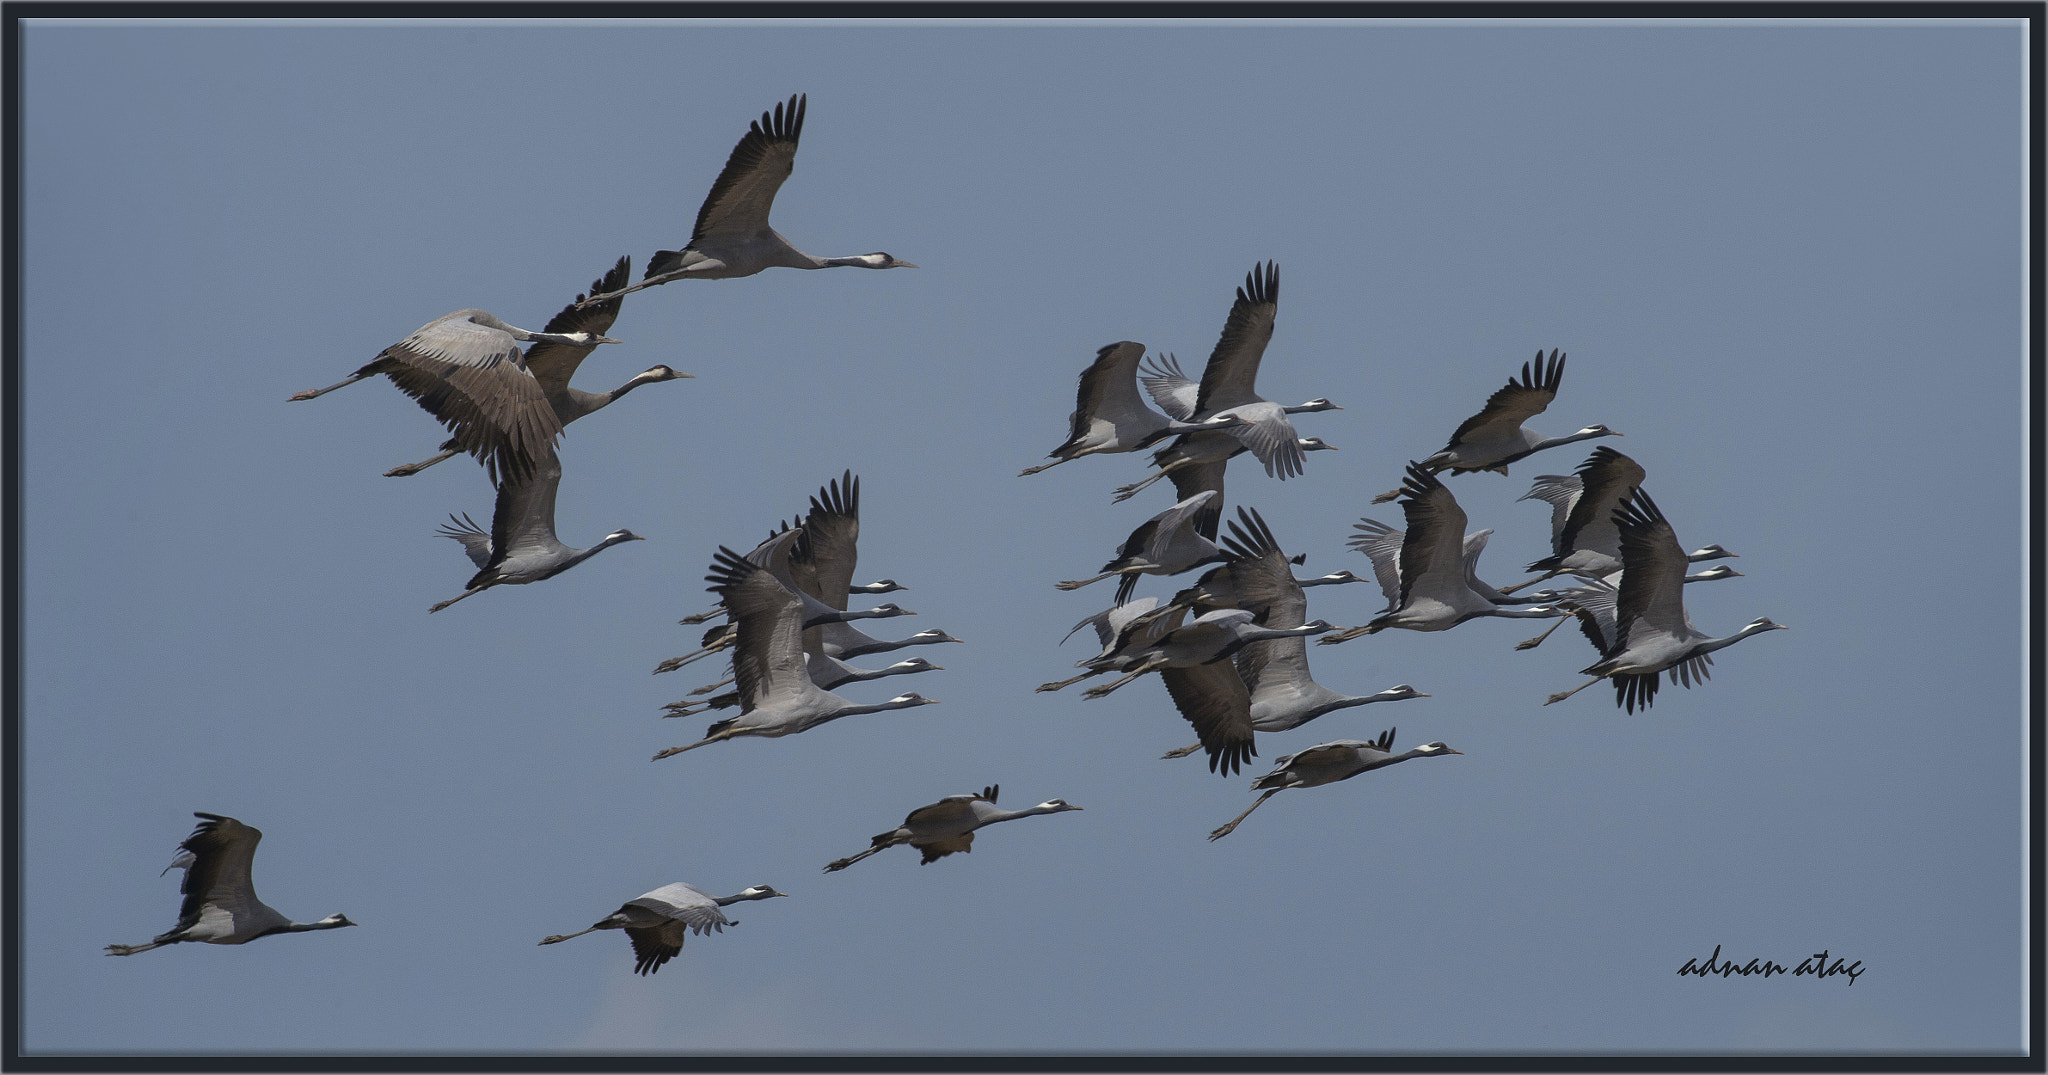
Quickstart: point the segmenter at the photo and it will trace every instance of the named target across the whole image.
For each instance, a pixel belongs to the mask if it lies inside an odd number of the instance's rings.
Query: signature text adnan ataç
[[[1677,973],[1681,975],[1696,975],[1702,977],[1717,975],[1722,977],[1760,975],[1767,978],[1773,974],[1797,976],[1811,975],[1818,979],[1845,974],[1850,985],[1864,972],[1861,960],[1849,963],[1839,957],[1830,962],[1828,949],[1804,959],[1794,970],[1766,959],[1751,959],[1746,965],[1720,960],[1721,945],[1717,945],[1705,963],[1689,958]]]

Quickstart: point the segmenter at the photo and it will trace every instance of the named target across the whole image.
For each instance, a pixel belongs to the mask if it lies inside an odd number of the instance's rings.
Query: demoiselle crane
[[[624,929],[635,953],[634,973],[644,976],[656,972],[670,959],[680,955],[687,936],[693,932],[700,935],[739,923],[726,917],[722,909],[734,903],[788,896],[768,885],[754,886],[732,896],[714,897],[690,883],[676,882],[656,889],[625,903],[619,910],[585,930],[565,935],[552,935],[540,940],[539,945],[554,944],[598,930]]]
[[[1556,611],[1506,608],[1509,600],[1476,578],[1476,560],[1490,530],[1467,536],[1463,533],[1468,518],[1447,488],[1432,474],[1413,462],[1408,465],[1402,505],[1407,523],[1398,554],[1399,590],[1396,606],[1360,627],[1347,629],[1322,639],[1319,644],[1332,644],[1392,627],[1420,631],[1442,631],[1476,617],[1547,618],[1562,614]],[[1394,530],[1368,520],[1378,532],[1359,526],[1366,534],[1351,543],[1372,557],[1384,588],[1388,581],[1383,565],[1390,561],[1372,554]]]
[[[1524,421],[1544,411],[1556,396],[1566,358],[1554,348],[1547,362],[1539,349],[1533,365],[1525,361],[1519,381],[1512,379],[1489,398],[1484,408],[1458,426],[1444,449],[1422,460],[1420,465],[1432,474],[1448,469],[1454,474],[1486,470],[1507,474],[1507,465],[1538,451],[1594,437],[1622,435],[1604,425],[1587,426],[1567,436],[1547,437],[1522,427]],[[1374,498],[1373,504],[1394,500],[1402,492],[1398,488]]]
[[[1226,434],[1242,442],[1255,454],[1270,476],[1282,479],[1303,473],[1304,457],[1288,414],[1341,409],[1327,399],[1321,397],[1296,407],[1284,407],[1257,394],[1254,386],[1263,354],[1273,335],[1278,301],[1278,265],[1269,261],[1248,272],[1244,285],[1238,288],[1224,328],[1197,385],[1181,375],[1176,361],[1167,358],[1157,374],[1145,378],[1146,387],[1157,403],[1173,417],[1196,422],[1230,413],[1243,422],[1219,433],[1192,434],[1203,437]]]
[[[1104,610],[1080,621],[1062,638],[1062,644],[1083,627],[1093,627],[1102,648],[1096,655],[1076,662],[1076,666],[1088,670],[1066,680],[1045,683],[1035,688],[1036,692],[1058,691],[1074,683],[1106,672],[1127,670],[1141,659],[1144,647],[1181,624],[1186,608],[1161,609],[1159,598],[1145,597]]]
[[[185,869],[180,891],[184,896],[177,925],[143,945],[105,945],[108,955],[127,956],[182,941],[238,945],[268,935],[338,928],[357,925],[340,913],[309,923],[295,922],[263,903],[255,895],[251,872],[253,855],[262,835],[261,831],[224,815],[194,812],[201,820],[194,832],[179,845],[179,851],[169,867]]]
[[[1514,648],[1519,651],[1537,647],[1562,624],[1583,616],[1593,607],[1587,602],[1597,602],[1601,610],[1596,625],[1603,634],[1594,646],[1604,654],[1611,642],[1615,613],[1616,594],[1614,581],[1620,577],[1620,571],[1604,578],[1587,579],[1583,585],[1557,590],[1547,589],[1530,594],[1527,600],[1564,609],[1572,613],[1537,636],[1519,643]],[[1703,571],[1685,575],[1682,582],[1688,584],[1743,576],[1724,564]]]
[[[1203,513],[1220,511],[1220,506],[1211,506],[1220,494],[1207,490],[1179,503],[1135,528],[1118,550],[1117,557],[1105,565],[1099,574],[1084,580],[1067,580],[1054,584],[1060,590],[1075,590],[1113,576],[1121,576],[1116,599],[1119,605],[1128,602],[1140,574],[1172,575],[1223,559],[1223,554],[1213,542],[1197,531],[1197,517]]]
[[[1235,655],[1234,672],[1241,679],[1246,723],[1253,732],[1288,731],[1335,709],[1429,696],[1405,684],[1368,696],[1346,696],[1315,682],[1309,673],[1304,637],[1276,638],[1248,643]],[[1257,612],[1259,625],[1277,630],[1302,626],[1306,617],[1306,598],[1301,583],[1290,574],[1289,563],[1260,514],[1239,507],[1239,519],[1230,523],[1231,535],[1224,540],[1233,558],[1224,570],[1230,575],[1230,586],[1242,608]],[[1238,691],[1212,692],[1211,707],[1226,704]],[[1206,744],[1200,743],[1166,753],[1165,758],[1185,757]]]
[[[490,532],[486,533],[466,516],[459,520],[453,514],[438,532],[459,542],[477,568],[462,594],[431,606],[431,614],[486,589],[503,584],[525,584],[548,579],[619,543],[644,539],[627,529],[616,530],[585,550],[566,546],[556,537],[555,508],[562,468],[551,447],[544,449],[534,473],[526,479],[507,478],[499,483]]]
[[[543,340],[525,349],[525,369],[536,380],[563,427],[603,408],[641,385],[694,377],[663,365],[651,367],[610,392],[594,393],[573,387],[568,383],[584,359],[588,357],[615,322],[622,300],[616,299],[586,308],[577,307],[585,295],[578,294],[575,301],[551,318],[543,331],[556,335],[583,334],[592,338],[581,344]],[[408,476],[444,461],[463,449],[456,440],[443,443],[440,454],[423,461],[392,468],[384,476]],[[621,257],[609,272],[591,285],[591,293],[624,286],[629,273],[630,258]]]
[[[1203,422],[1185,422],[1163,416],[1145,405],[1137,386],[1136,367],[1144,351],[1144,344],[1127,341],[1101,347],[1094,362],[1080,375],[1075,409],[1070,416],[1070,437],[1047,455],[1054,461],[1026,468],[1018,476],[1027,476],[1086,455],[1129,452],[1142,449],[1167,436],[1224,429],[1241,424],[1245,420],[1236,414],[1216,415]]]
[[[1561,701],[1606,677],[1616,681],[1617,705],[1632,713],[1635,706],[1650,707],[1657,689],[1657,674],[1669,670],[1673,681],[1690,688],[1692,679],[1705,679],[1707,655],[1757,633],[1785,628],[1767,618],[1757,618],[1730,636],[1709,637],[1695,627],[1683,607],[1683,577],[1688,560],[1666,518],[1640,486],[1613,511],[1625,564],[1618,590],[1614,634],[1601,659],[1581,672],[1595,678],[1575,688],[1549,696],[1544,705]]]
[[[1227,836],[1254,810],[1280,791],[1329,784],[1414,758],[1464,753],[1439,741],[1422,745],[1399,754],[1390,753],[1395,730],[1391,728],[1374,741],[1340,740],[1318,745],[1279,759],[1271,772],[1256,779],[1252,785],[1253,790],[1266,789],[1265,793],[1240,815],[1208,834],[1211,841]]]
[[[371,376],[383,374],[450,430],[455,447],[479,458],[495,481],[530,474],[540,459],[550,452],[563,424],[538,381],[528,372],[518,342],[584,346],[621,342],[599,334],[535,332],[515,327],[484,311],[464,308],[440,317],[388,348],[340,383],[292,395],[287,401],[309,400]]]
[[[826,872],[835,872],[878,852],[900,844],[908,844],[923,853],[919,864],[928,864],[953,852],[971,852],[975,830],[990,824],[1036,815],[1082,810],[1060,799],[1053,799],[1026,809],[1014,811],[1000,809],[995,804],[1000,786],[991,785],[978,794],[954,795],[910,812],[902,825],[874,837],[869,848],[851,856],[833,861],[824,868]]]
[[[1623,497],[1642,483],[1647,473],[1631,457],[1601,445],[1569,476],[1541,475],[1519,500],[1538,499],[1552,505],[1552,555],[1528,564],[1524,570],[1543,572],[1541,576],[1501,589],[1508,595],[1534,583],[1567,573],[1590,577],[1605,577],[1622,570],[1618,533],[1611,516]],[[1688,560],[1695,562],[1736,556],[1717,544],[1689,553]]]
[[[707,579],[729,609],[738,633],[732,660],[742,707],[740,715],[713,723],[702,740],[656,753],[655,761],[709,744],[741,736],[778,737],[799,733],[837,718],[936,703],[913,692],[876,704],[856,704],[817,687],[806,672],[802,639],[803,620],[801,599],[765,569],[721,545]]]
[[[1083,696],[1090,699],[1100,698],[1143,675],[1156,670],[1179,669],[1221,662],[1252,642],[1294,636],[1314,635],[1334,630],[1334,625],[1322,620],[1287,629],[1270,629],[1257,626],[1253,613],[1240,609],[1226,609],[1207,613],[1171,631],[1142,648],[1140,657],[1122,678],[1108,684],[1090,688]]]
[[[637,284],[584,300],[585,306],[681,278],[720,279],[749,276],[771,267],[815,269],[843,266],[883,269],[918,266],[882,252],[842,257],[817,257],[798,250],[768,224],[774,197],[791,173],[807,105],[807,95],[795,95],[754,122],[735,147],[700,208],[691,237],[682,249],[658,251],[649,261],[643,279]]]

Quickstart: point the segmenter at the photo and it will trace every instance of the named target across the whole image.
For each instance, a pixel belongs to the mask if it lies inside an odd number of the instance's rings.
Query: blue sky
[[[431,26],[28,23],[24,66],[24,1048],[28,1051],[2011,1051],[2023,1046],[2023,45],[2019,24],[754,25],[649,23]],[[1342,404],[1297,425],[1339,447],[1284,484],[1234,463],[1229,503],[1255,506],[1312,573],[1367,566],[1343,541],[1371,504],[1539,348],[1571,355],[1544,433],[1608,423],[1687,546],[1726,544],[1744,578],[1688,588],[1691,617],[1713,635],[1764,614],[1791,626],[1720,654],[1713,681],[1629,716],[1601,689],[1543,708],[1594,656],[1575,635],[1516,653],[1529,625],[1495,620],[1310,649],[1319,682],[1361,695],[1407,681],[1431,698],[1342,712],[1262,741],[1241,778],[1157,757],[1192,738],[1156,682],[1096,702],[1031,692],[1087,654],[1059,636],[1109,601],[1109,585],[1063,594],[1171,497],[1164,484],[1113,506],[1144,460],[1112,455],[1017,478],[1064,438],[1076,376],[1101,345],[1130,338],[1199,368],[1247,269],[1280,263],[1281,311],[1258,385],[1270,399]],[[441,429],[383,379],[290,406],[437,316],[470,305],[536,328],[619,257],[676,247],[746,122],[798,91],[810,115],[774,224],[812,254],[893,253],[922,267],[677,282],[634,295],[578,383],[606,389],[659,362],[696,378],[648,387],[566,433],[558,528],[577,547],[623,526],[645,536],[539,585],[498,588],[429,618],[472,570],[436,524],[492,505],[480,468],[460,459],[404,480],[380,472],[433,453]],[[751,543],[847,467],[864,481],[860,576],[908,584],[886,636],[939,626],[967,641],[926,653],[946,670],[847,689],[860,702],[915,688],[942,704],[647,761],[704,729],[658,713],[711,672],[647,673],[693,645],[712,551]],[[263,828],[255,876],[264,900],[301,921],[344,911],[362,928],[104,959],[102,944],[144,941],[176,920],[176,876],[157,877],[199,809]],[[616,933],[537,947],[671,881],[786,890],[645,980]],[[993,783],[1010,807],[1063,796],[1085,811],[1003,825],[930,867],[896,850],[829,877],[819,870],[927,801]],[[1466,751],[1275,798],[1226,841],[1206,842],[1278,755],[1389,728]],[[1586,456],[1574,445],[1449,484],[1477,527],[1496,528],[1481,573],[1501,585],[1548,551],[1548,509],[1516,497]],[[1734,958],[1862,960],[1859,980],[1678,978],[1717,945]],[[1361,585],[1311,591],[1310,616],[1361,624],[1382,601]]]

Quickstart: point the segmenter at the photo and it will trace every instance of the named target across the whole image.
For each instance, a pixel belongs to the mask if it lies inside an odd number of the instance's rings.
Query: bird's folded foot
[[[1398,498],[1400,494],[1401,490],[1397,489],[1374,497],[1370,503],[1379,504],[1389,502]]]
[[[384,472],[384,476],[391,477],[410,476],[418,473],[424,468],[418,464],[405,464]]]
[[[1190,746],[1173,750],[1166,753],[1161,756],[1162,760],[1167,759],[1182,758],[1190,755],[1201,748],[1200,744],[1196,744]]]

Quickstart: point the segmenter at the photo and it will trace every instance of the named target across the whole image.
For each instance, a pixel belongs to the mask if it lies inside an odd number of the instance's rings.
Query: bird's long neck
[[[818,268],[849,266],[872,268],[881,267],[868,255],[862,255],[821,258],[806,254],[800,254],[812,263],[809,267]]]
[[[1694,656],[1711,652],[1734,644],[1752,635],[1772,629],[1769,624],[1751,623],[1733,634],[1721,638],[1709,639],[1696,644],[1690,654]]]
[[[1541,438],[1529,448],[1529,453],[1582,440],[1611,435],[1602,431],[1580,431],[1565,436]]]
[[[1359,706],[1383,700],[1380,696],[1360,696],[1337,695],[1321,701],[1309,708],[1307,719],[1313,719],[1337,710]]]
[[[607,406],[639,386],[667,379],[659,371],[651,370],[637,375],[616,389],[601,393],[592,393],[573,388],[567,389],[567,403],[570,414],[558,415],[565,424]]]
[[[1020,810],[1006,810],[995,807],[988,803],[984,808],[975,812],[983,825],[1054,812],[1055,810],[1046,808],[1043,804]]]
[[[713,902],[722,907],[738,902],[758,900],[768,898],[772,894],[766,893],[749,891],[725,897],[714,897]]]
[[[290,922],[274,932],[300,932],[338,928],[352,924],[338,916],[310,923]]]

